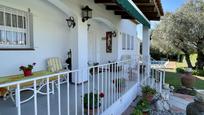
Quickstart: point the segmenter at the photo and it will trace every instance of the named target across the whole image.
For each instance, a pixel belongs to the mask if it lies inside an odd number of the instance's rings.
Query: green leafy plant
[[[142,93],[148,95],[155,95],[156,94],[156,90],[152,88],[149,86],[144,86],[146,87],[142,87]]]
[[[104,96],[104,93],[96,94],[98,93],[94,93],[90,92],[92,93],[87,94],[89,93],[84,94],[84,108],[89,109],[87,108],[92,109],[96,109],[101,106],[101,101],[100,103],[101,98],[105,97]],[[89,97],[89,102],[88,99],[88,95]],[[99,106],[98,104],[99,102]]]
[[[136,108],[135,108],[131,114],[132,115],[143,115],[142,111]]]
[[[27,66],[21,66],[19,67],[20,71],[28,70],[32,70],[33,68],[36,64],[37,63],[32,63],[34,64],[30,64]]]
[[[176,68],[176,72],[179,73],[183,74],[184,72],[185,74],[185,69],[183,68]]]
[[[139,101],[136,107],[136,109],[141,110],[139,111],[145,112],[149,111],[151,106],[150,107],[150,102],[145,99],[143,99]]]
[[[194,70],[192,74],[195,75],[204,77],[204,70]]]

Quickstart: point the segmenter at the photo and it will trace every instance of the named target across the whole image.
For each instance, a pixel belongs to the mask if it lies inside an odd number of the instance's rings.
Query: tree
[[[184,6],[179,9],[174,13],[166,13],[159,24],[155,29],[153,32],[152,36],[153,40],[153,46],[159,47],[164,50],[168,51],[173,49],[177,52],[181,52],[185,55],[188,66],[192,68],[192,65],[190,59],[190,54],[194,52],[198,52],[197,68],[199,69],[203,69],[204,63],[204,51],[203,53],[204,47],[204,3],[202,0],[199,0],[195,1],[191,1],[187,2]]]

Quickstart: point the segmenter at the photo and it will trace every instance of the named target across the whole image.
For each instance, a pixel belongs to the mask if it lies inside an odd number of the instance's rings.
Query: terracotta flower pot
[[[145,94],[143,95],[145,99],[149,102],[151,102],[152,101],[154,96],[149,94]]]
[[[148,111],[146,112],[143,111],[143,115],[148,115],[150,113]]]
[[[193,88],[195,82],[195,78],[193,77],[191,73],[185,73],[181,75],[181,84],[187,88]]]
[[[32,70],[23,70],[24,74],[25,77],[33,75],[32,74]]]
[[[143,112],[143,115],[148,115],[148,112]]]

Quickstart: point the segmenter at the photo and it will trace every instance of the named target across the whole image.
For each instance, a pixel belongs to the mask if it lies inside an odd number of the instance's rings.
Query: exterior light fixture
[[[84,6],[86,7],[82,8],[82,22],[84,22],[91,18],[92,18],[92,10],[93,9],[89,8],[89,6]]]
[[[70,17],[67,19],[66,19],[68,27],[70,28],[74,28],[76,25],[74,18],[75,17],[70,16],[72,17]]]
[[[112,33],[112,37],[116,37],[117,36],[116,31],[113,31]]]
[[[87,24],[87,29],[89,32],[91,24]]]

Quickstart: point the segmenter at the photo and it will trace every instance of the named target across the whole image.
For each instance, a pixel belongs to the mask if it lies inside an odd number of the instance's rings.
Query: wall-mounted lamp
[[[116,37],[117,35],[116,31],[112,31],[112,37]]]
[[[89,6],[84,6],[86,7],[82,8],[82,22],[84,22],[91,18],[92,18],[92,10],[93,9],[89,8]]]
[[[87,29],[89,32],[91,24],[87,24]]]
[[[75,17],[70,16],[72,17],[70,17],[67,19],[66,19],[68,27],[70,28],[74,28],[76,25],[74,18]]]

